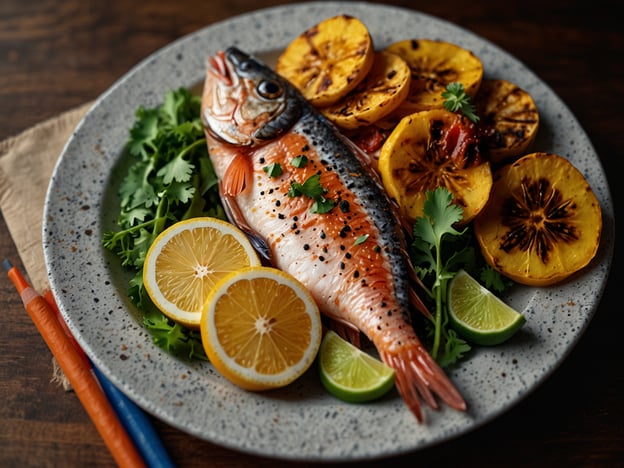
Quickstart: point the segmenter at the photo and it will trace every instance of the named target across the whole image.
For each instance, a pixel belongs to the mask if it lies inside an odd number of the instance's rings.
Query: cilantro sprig
[[[471,98],[465,91],[463,84],[458,82],[454,82],[447,85],[446,90],[442,93],[442,97],[445,99],[443,104],[446,109],[452,112],[460,112],[466,116],[470,120],[474,123],[477,123],[479,119],[474,106],[471,102]]]
[[[156,237],[165,229],[176,222],[198,216],[210,216],[225,219],[225,215],[219,199],[217,186],[218,181],[208,155],[200,114],[201,99],[183,88],[166,92],[162,105],[148,109],[141,107],[136,111],[134,124],[129,132],[125,157],[130,164],[119,186],[120,210],[117,221],[118,230],[105,232],[102,240],[103,246],[116,254],[121,260],[122,265],[134,271],[135,275],[130,282],[129,296],[144,315],[144,323],[152,335],[155,343],[175,354],[195,357],[204,355],[200,337],[196,332],[189,331],[167,319],[151,302],[143,286],[142,270],[147,250]]]
[[[450,250],[444,249],[442,244],[445,237],[450,236],[461,236],[464,231],[458,231],[452,226],[462,219],[462,209],[451,203],[453,196],[446,188],[439,188],[434,191],[427,191],[423,216],[417,218],[413,228],[414,240],[412,245],[416,271],[422,279],[432,278],[432,284],[429,294],[435,303],[435,312],[432,316],[433,329],[433,342],[431,352],[434,359],[439,359],[440,346],[445,346],[445,353],[440,360],[441,364],[449,364],[462,358],[464,354],[470,350],[470,346],[453,332],[448,326],[448,315],[446,307],[446,291],[448,283],[454,274],[456,266],[469,260],[461,257],[469,256],[469,251],[452,249],[450,258],[443,258],[442,253]]]
[[[449,282],[460,269],[464,269],[480,279],[487,288],[500,293],[513,284],[487,265],[479,254],[470,227],[459,230],[454,227],[462,220],[463,210],[452,202],[454,195],[442,186],[432,191],[426,192],[423,215],[417,218],[413,227],[413,239],[411,255],[415,270],[424,285],[430,285],[426,292],[435,305],[435,310],[429,323],[432,337],[431,354],[444,368],[462,359],[472,347],[449,326],[449,315],[447,301],[447,287]]]

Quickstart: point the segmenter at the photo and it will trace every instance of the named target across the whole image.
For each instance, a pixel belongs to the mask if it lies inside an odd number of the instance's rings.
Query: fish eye
[[[258,84],[257,89],[260,96],[269,99],[273,99],[278,97],[282,95],[283,89],[280,83],[274,80],[263,80]]]

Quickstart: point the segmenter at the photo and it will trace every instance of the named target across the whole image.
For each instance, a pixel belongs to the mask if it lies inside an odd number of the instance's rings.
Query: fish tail
[[[402,346],[398,352],[386,350],[380,350],[380,358],[395,370],[395,382],[398,390],[408,407],[421,423],[424,419],[421,407],[421,400],[434,409],[439,408],[435,396],[436,396],[449,406],[458,410],[466,410],[466,402],[445,373],[421,344],[417,343],[409,346]]]

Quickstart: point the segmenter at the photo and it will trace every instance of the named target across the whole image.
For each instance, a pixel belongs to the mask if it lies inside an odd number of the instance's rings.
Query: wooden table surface
[[[255,9],[289,2],[252,0],[168,1],[2,0],[0,7],[0,140],[12,136],[47,118],[97,97],[137,62],[172,41],[215,22]],[[624,460],[622,345],[622,306],[613,307],[617,293],[614,278],[622,272],[622,262],[616,259],[602,303],[584,336],[562,365],[530,396],[493,421],[456,440],[394,459],[424,466],[435,464],[474,465],[621,466]],[[493,42],[525,63],[566,102],[590,137],[607,172],[614,200],[621,200],[622,144],[624,98],[623,27],[613,7],[617,2],[526,0],[522,2],[441,0],[429,1],[386,1],[447,19]],[[111,466],[115,463],[73,392],[66,392],[50,381],[52,366],[48,349],[27,317],[10,282],[0,279],[0,396],[0,466]],[[178,466],[289,466],[287,462],[271,460],[232,451],[188,435],[156,419],[153,423]],[[0,217],[0,258],[19,259],[4,218]]]

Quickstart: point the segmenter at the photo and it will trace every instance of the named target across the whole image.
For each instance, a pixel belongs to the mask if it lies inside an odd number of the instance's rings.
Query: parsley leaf
[[[369,238],[369,234],[365,234],[360,236],[355,240],[354,245],[359,245],[364,243]]]
[[[143,286],[142,270],[147,250],[158,234],[175,222],[198,216],[209,216],[226,219],[218,194],[218,181],[209,157],[200,116],[201,97],[191,94],[185,87],[165,93],[162,105],[151,109],[139,108],[135,114],[135,121],[130,129],[124,157],[129,164],[118,189],[120,210],[117,220],[118,230],[103,232],[102,246],[116,254],[121,260],[122,265],[135,272],[129,286],[129,295],[132,301],[143,313],[144,321],[156,344],[182,357],[201,357],[203,353],[200,336],[168,320],[151,302]]]
[[[463,86],[464,85],[458,82],[447,84],[446,91],[442,92],[442,97],[445,99],[443,104],[446,109],[452,112],[460,111],[470,120],[474,123],[478,122],[479,117],[476,113],[474,105],[471,102],[470,96],[466,94]]]
[[[291,159],[291,165],[297,168],[301,168],[306,166],[308,164],[309,160],[305,155],[301,155]]]
[[[305,180],[303,184],[297,182],[291,181],[291,186],[287,193],[289,197],[295,197],[304,195],[315,200],[310,212],[323,214],[332,210],[336,203],[332,200],[324,197],[326,190],[320,183],[320,174],[314,174]]]
[[[263,167],[263,171],[267,173],[269,177],[274,178],[278,177],[283,174],[283,169],[279,163],[273,163]]]

